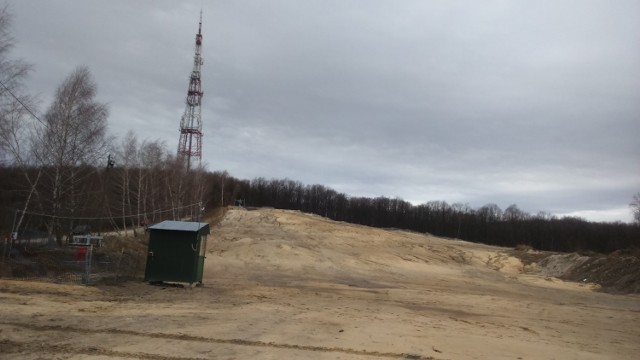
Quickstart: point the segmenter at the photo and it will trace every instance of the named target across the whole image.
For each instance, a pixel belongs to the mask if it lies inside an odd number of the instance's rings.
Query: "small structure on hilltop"
[[[171,221],[164,221],[148,228],[149,234],[149,240],[147,260],[145,270],[145,280],[151,283],[168,281],[202,285],[202,279],[206,249],[207,237],[210,232],[209,224],[201,222]]]

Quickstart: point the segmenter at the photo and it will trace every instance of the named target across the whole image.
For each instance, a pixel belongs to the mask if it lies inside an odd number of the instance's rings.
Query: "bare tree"
[[[12,18],[8,5],[0,6],[0,79],[3,85],[0,91],[1,96],[6,96],[5,91],[13,91],[21,88],[24,80],[31,69],[31,65],[20,59],[13,59],[9,56],[11,51],[15,45],[15,41],[10,31],[11,28]]]
[[[15,43],[10,31],[12,18],[7,5],[0,7],[0,159],[14,164],[25,165],[25,145],[28,135],[25,118],[30,115],[28,108],[34,108],[34,100],[23,92],[24,82],[32,66],[21,59],[12,59],[10,55]]]
[[[140,165],[138,179],[139,184],[138,189],[138,213],[145,213],[144,218],[141,220],[146,224],[156,221],[156,211],[160,210],[161,196],[163,192],[161,174],[168,151],[165,143],[159,140],[149,141],[145,140],[140,147]]]
[[[494,222],[498,221],[503,217],[503,213],[499,206],[493,203],[485,204],[485,205],[478,209],[477,213],[481,220],[485,222]]]
[[[520,221],[524,220],[528,218],[528,214],[520,209],[518,207],[516,204],[512,204],[505,209],[502,215],[502,216],[504,220],[513,222],[516,221]]]
[[[28,113],[24,106],[14,99],[9,99],[0,95],[0,161],[3,161],[11,165],[26,166],[28,161],[27,151],[25,144],[28,144],[29,134],[29,128],[26,126],[27,122]]]
[[[32,66],[21,59],[13,59],[10,55],[16,42],[10,33],[12,17],[7,4],[0,8],[0,164],[5,163],[22,168],[28,188],[28,194],[13,230],[17,232],[23,222],[24,216],[29,207],[34,194],[37,194],[37,186],[41,176],[40,170],[35,176],[29,174],[28,163],[29,159],[27,146],[30,135],[29,118],[36,118],[31,109],[35,109],[35,100],[24,92],[24,82]]]
[[[133,186],[138,185],[134,177],[135,175],[134,169],[139,166],[139,160],[138,141],[134,132],[129,130],[122,141],[120,148],[117,152],[119,163],[118,169],[121,176],[121,182],[118,188],[121,196],[120,203],[120,209],[122,220],[122,224],[125,234],[127,233],[127,220],[129,220],[134,236],[136,235],[135,224],[135,220],[133,214],[132,193],[135,194]]]
[[[44,117],[44,126],[38,129],[33,146],[33,152],[39,164],[46,169],[48,211],[52,216],[48,231],[56,234],[57,241],[62,242],[62,231],[57,217],[64,216],[74,217],[82,204],[82,180],[96,168],[88,166],[97,163],[104,155],[107,146],[106,133],[108,110],[106,105],[96,101],[96,86],[87,67],[78,67],[67,77],[57,90],[55,98]]]

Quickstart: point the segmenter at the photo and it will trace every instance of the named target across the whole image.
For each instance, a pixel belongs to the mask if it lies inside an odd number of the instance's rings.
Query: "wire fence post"
[[[20,210],[16,209],[14,215],[11,232],[10,235],[9,248],[9,252],[7,256],[9,260],[11,256],[11,252],[13,245],[14,241],[17,240],[16,217],[17,218],[18,211]],[[4,247],[3,249],[3,263],[4,261]],[[5,241],[5,246],[6,244],[6,239]]]
[[[5,255],[7,246],[8,238],[5,238],[3,242],[3,245],[2,260],[3,265],[5,261]]]
[[[124,250],[124,246],[121,250],[117,265],[115,269],[115,281],[117,281],[119,276],[120,270],[125,249]]]
[[[90,245],[88,250],[85,254],[84,269],[82,276],[82,283],[86,285],[90,284],[89,283],[91,268],[91,262],[93,251],[93,245]]]
[[[9,239],[9,245],[8,249],[7,260],[10,260],[14,242],[17,240],[17,234],[14,232],[13,231]]]

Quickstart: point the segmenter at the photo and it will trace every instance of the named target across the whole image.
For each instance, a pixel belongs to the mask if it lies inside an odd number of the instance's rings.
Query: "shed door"
[[[197,277],[197,269],[199,261],[197,243],[193,235],[189,236],[184,236],[188,234],[177,232],[164,232],[161,236],[156,236],[150,241],[145,278],[149,281],[162,281],[195,282]]]

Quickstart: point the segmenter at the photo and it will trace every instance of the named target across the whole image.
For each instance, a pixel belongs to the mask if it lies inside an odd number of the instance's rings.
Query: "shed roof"
[[[204,222],[196,222],[178,221],[166,220],[162,222],[151,226],[150,225],[149,229],[154,230],[167,230],[176,231],[195,232],[199,232],[202,228],[207,227],[207,234],[209,224]]]

